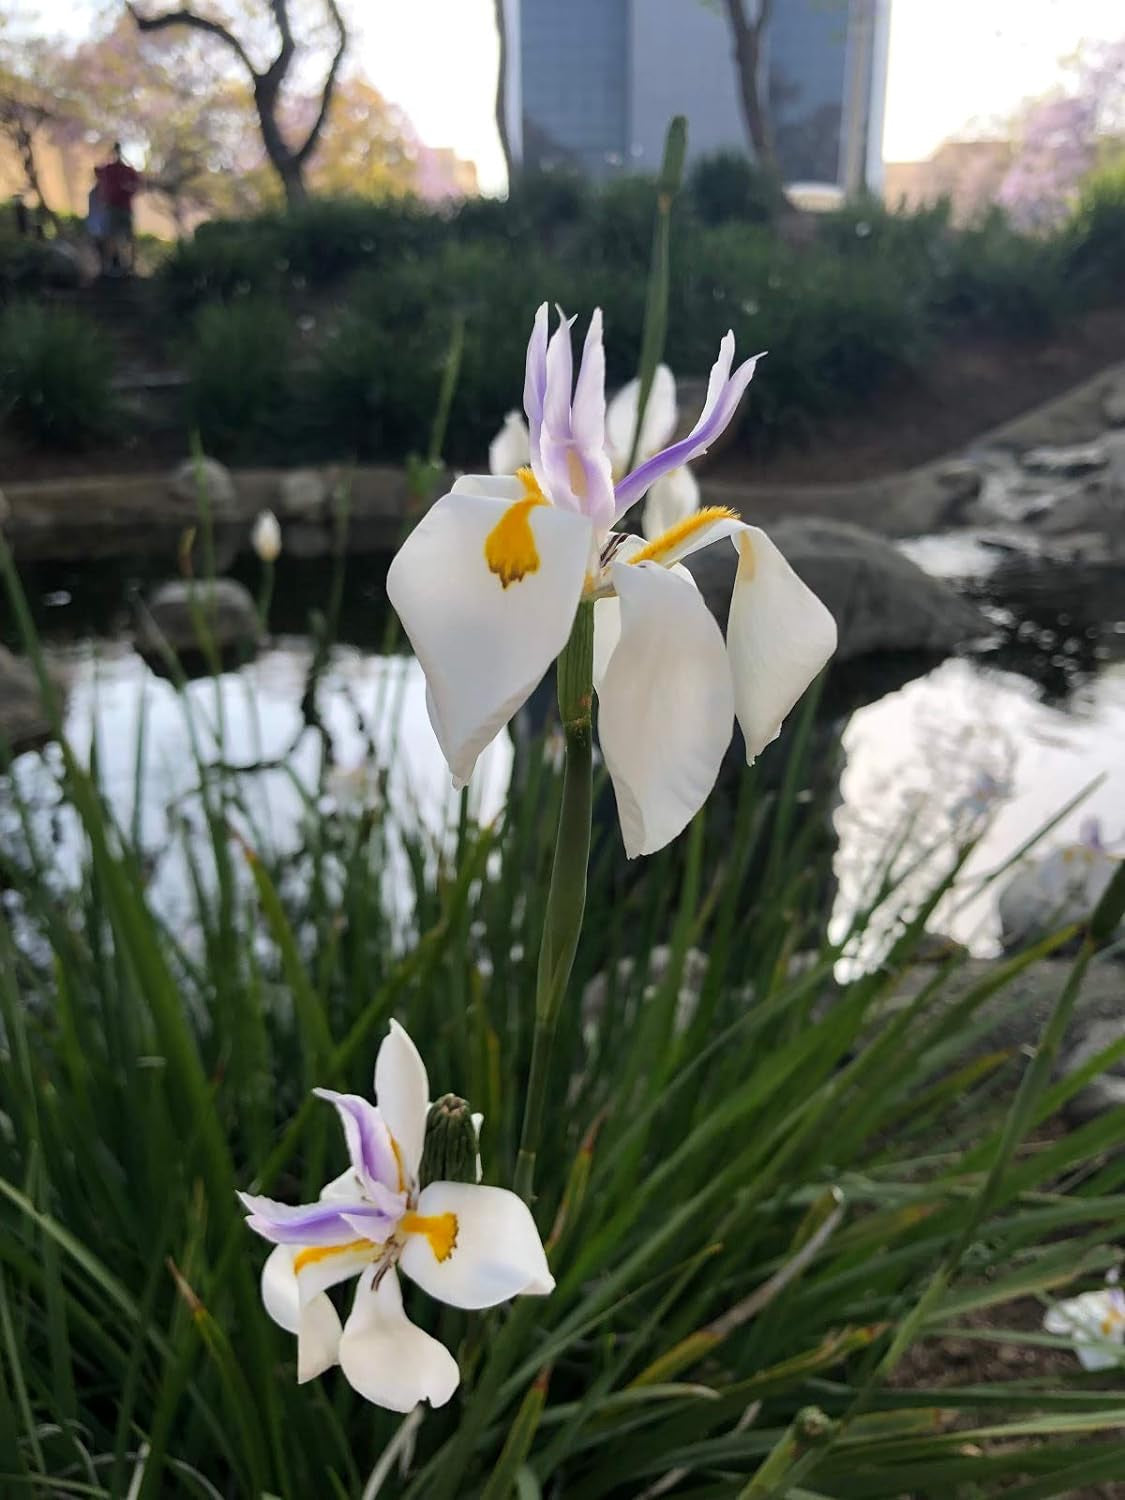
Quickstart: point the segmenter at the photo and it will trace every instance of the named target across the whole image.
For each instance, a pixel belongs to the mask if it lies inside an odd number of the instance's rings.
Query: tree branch
[[[138,11],[132,0],[126,0],[126,6],[138,28],[142,32],[155,31],[178,26],[194,28],[218,39],[235,54],[253,78],[258,78],[257,73],[249,56],[239,40],[221,23],[200,15],[186,7],[154,16],[145,16]]]
[[[298,164],[303,165],[314,151],[330,110],[340,69],[348,43],[348,35],[345,23],[336,0],[325,0],[337,31],[338,43],[324,85],[318,114],[304,142],[294,155]]]

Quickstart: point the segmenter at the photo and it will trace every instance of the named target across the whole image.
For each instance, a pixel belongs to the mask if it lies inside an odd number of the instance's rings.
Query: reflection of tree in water
[[[801,108],[802,86],[782,69],[774,65],[770,75],[770,96],[774,117],[774,130],[778,162],[783,177],[788,180],[833,182],[838,179],[842,111],[839,102],[830,101],[813,108]]]

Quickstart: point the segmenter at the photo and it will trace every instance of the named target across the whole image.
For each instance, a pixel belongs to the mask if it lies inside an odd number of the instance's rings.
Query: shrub
[[[1013,229],[1003,212],[996,208],[978,225],[963,231],[949,241],[946,263],[936,281],[933,304],[939,314],[981,331],[1018,339],[1038,337],[1050,332],[1073,301],[1065,278],[1060,242],[1022,234]]]
[[[221,456],[236,456],[283,446],[289,431],[289,413],[291,326],[288,313],[276,303],[257,298],[208,306],[198,314],[185,353],[190,421],[198,429],[206,450]]]
[[[1096,170],[1084,183],[1074,214],[1062,235],[1063,253],[1067,271],[1078,279],[1080,289],[1088,296],[1125,296],[1125,156]]]
[[[743,154],[735,151],[721,151],[699,158],[687,178],[687,195],[697,217],[706,224],[717,225],[733,222],[764,224],[774,221],[783,203],[783,196],[777,180],[761,170]]]
[[[19,301],[8,306],[0,316],[0,412],[6,422],[26,440],[38,446],[73,450],[84,446],[105,432],[112,410],[109,352],[93,323],[71,311]]]

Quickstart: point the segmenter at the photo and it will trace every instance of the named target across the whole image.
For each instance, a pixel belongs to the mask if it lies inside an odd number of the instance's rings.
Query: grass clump
[[[22,439],[36,448],[81,449],[105,434],[112,414],[111,371],[108,350],[94,325],[74,312],[29,302],[14,302],[0,312],[0,420]]]
[[[397,734],[407,663],[389,666],[374,709],[355,710],[387,773],[366,806],[341,808],[326,756],[311,774],[280,768],[304,810],[296,837],[273,825],[259,776],[223,737],[222,682],[180,692],[195,788],[158,829],[122,825],[93,759],[68,744],[45,764],[51,796],[37,807],[25,775],[2,779],[0,954],[0,1423],[3,1482],[14,1493],[364,1495],[378,1470],[382,1495],[434,1500],[519,1494],[616,1500],[657,1492],[709,1497],[798,1493],[875,1500],[1003,1494],[1049,1497],[1122,1471],[1125,1413],[1113,1378],[1092,1382],[1071,1358],[1041,1376],[904,1385],[891,1378],[909,1348],[946,1337],[1052,1346],[1011,1310],[1099,1280],[1116,1261],[1125,1208],[1122,1112],[1068,1133],[1059,1112],[1082,1080],[1046,1085],[1045,1064],[998,1052],[963,1061],[981,1007],[1052,943],[1000,966],[950,1007],[944,993],[962,960],[954,954],[904,1009],[888,1004],[933,911],[969,851],[931,847],[927,894],[897,921],[880,966],[836,984],[837,962],[883,922],[899,878],[890,854],[846,935],[830,943],[814,903],[832,878],[806,723],[788,744],[784,778],[744,769],[722,827],[698,819],[678,846],[625,873],[612,821],[595,829],[587,921],[558,1031],[535,1207],[559,1287],[485,1316],[410,1302],[459,1359],[463,1384],[450,1405],[411,1422],[364,1405],[332,1371],[311,1387],[295,1383],[295,1343],[265,1318],[256,1285],[263,1249],[247,1235],[233,1189],[249,1186],[295,1203],[344,1163],[334,1115],[308,1094],[314,1084],[369,1094],[373,1053],[392,1016],[422,1042],[432,1075],[483,1111],[485,1181],[511,1183],[531,1044],[530,1006],[561,782],[539,743],[523,750],[503,813],[483,822],[468,801],[421,821],[390,778],[409,774],[411,749]],[[185,871],[175,916],[157,902],[152,870],[167,859]],[[1,538],[0,555],[27,651],[39,655]],[[73,863],[59,869],[50,838],[65,823]],[[135,792],[149,774],[141,715]],[[394,1441],[410,1450],[403,1470],[385,1457]]]

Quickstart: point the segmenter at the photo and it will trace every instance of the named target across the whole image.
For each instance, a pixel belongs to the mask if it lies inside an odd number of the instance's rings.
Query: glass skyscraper
[[[506,0],[509,132],[515,156],[531,167],[572,166],[600,179],[624,170],[655,170],[668,120],[677,112],[687,116],[692,157],[722,149],[750,150],[741,112],[730,30],[719,0]],[[780,168],[785,180],[880,186],[882,119],[890,0],[776,0],[763,62]]]

